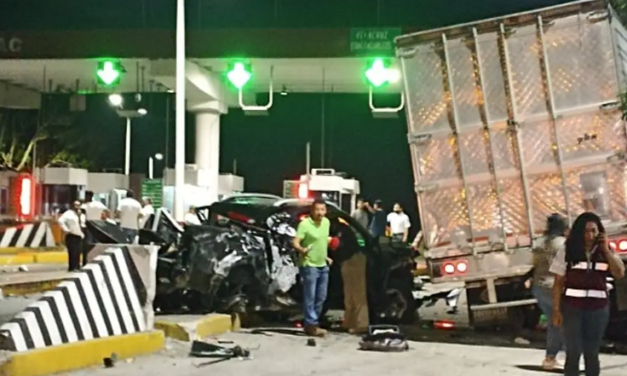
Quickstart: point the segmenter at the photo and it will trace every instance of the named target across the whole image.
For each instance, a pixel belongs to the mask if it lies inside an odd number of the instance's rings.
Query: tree
[[[34,152],[37,148],[36,166],[65,165],[71,165],[79,167],[86,167],[86,161],[79,158],[68,148],[66,135],[70,132],[74,119],[71,113],[62,111],[61,101],[45,101],[43,103],[58,102],[51,105],[43,105],[39,111],[27,110],[6,110],[0,111],[0,167],[15,171],[27,171],[31,169]]]
[[[623,25],[627,25],[626,20],[627,22],[627,0],[611,0],[609,1],[613,8],[616,12]]]
[[[0,113],[0,164],[3,168],[18,171],[26,169],[35,144],[42,139],[43,135],[37,131],[36,118],[31,111],[6,110]]]

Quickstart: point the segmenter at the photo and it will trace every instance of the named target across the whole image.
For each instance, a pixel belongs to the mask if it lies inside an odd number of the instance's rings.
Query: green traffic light
[[[99,64],[97,72],[98,82],[103,85],[108,86],[112,86],[119,83],[121,77],[121,73],[117,63],[110,61],[104,61]]]
[[[232,84],[238,89],[241,89],[251,79],[252,75],[246,68],[244,64],[240,62],[234,64],[232,69],[227,73],[227,77]]]
[[[366,77],[372,86],[379,87],[387,83],[395,81],[398,77],[398,72],[387,67],[383,58],[376,58],[373,63],[371,67],[365,73]]]

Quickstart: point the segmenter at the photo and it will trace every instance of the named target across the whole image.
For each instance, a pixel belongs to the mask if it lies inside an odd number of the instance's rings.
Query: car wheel
[[[415,303],[412,291],[411,286],[404,286],[403,281],[391,280],[386,290],[386,296],[387,306],[385,310],[388,314],[388,319],[392,319],[396,323],[405,324],[409,324],[414,322],[417,316]]]

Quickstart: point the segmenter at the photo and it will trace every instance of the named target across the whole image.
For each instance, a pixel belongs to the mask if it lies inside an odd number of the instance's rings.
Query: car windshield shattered
[[[160,209],[146,221],[137,238],[130,239],[115,225],[105,221],[90,221],[87,226],[96,242],[117,244],[135,241],[141,244],[156,244],[161,246],[157,266],[157,293],[154,303],[156,312],[226,313],[281,312],[288,314],[300,313],[302,297],[299,279],[298,254],[292,245],[298,223],[307,215],[309,206],[298,200],[292,202],[266,197],[267,204],[242,197],[243,201],[227,199],[209,206],[196,208],[201,225],[179,225],[165,209]],[[412,293],[414,264],[411,249],[404,246],[380,245],[373,241],[365,229],[336,207],[330,207],[328,217],[331,223],[332,235],[341,239],[339,248],[328,253],[334,262],[331,268],[328,296],[325,309],[343,309],[343,290],[340,269],[342,262],[358,251],[364,253],[368,260],[367,282],[369,307],[374,320],[401,322],[411,320],[416,311]]]

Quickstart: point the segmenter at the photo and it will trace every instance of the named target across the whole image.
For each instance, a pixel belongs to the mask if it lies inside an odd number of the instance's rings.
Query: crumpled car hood
[[[264,244],[248,233],[236,227],[228,229],[202,225],[204,226],[188,226],[181,240],[180,247],[183,251],[182,260],[183,264],[189,268],[190,279],[188,287],[202,293],[208,292],[214,288],[211,281],[221,280],[228,277],[234,268],[245,268],[252,272],[257,282],[267,287],[270,282],[270,277],[266,265]]]

